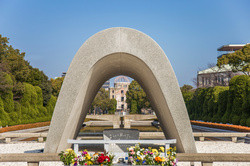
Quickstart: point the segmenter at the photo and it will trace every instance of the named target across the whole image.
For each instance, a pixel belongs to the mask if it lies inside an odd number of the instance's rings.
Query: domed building
[[[128,92],[128,87],[130,84],[130,80],[125,76],[118,76],[114,81],[114,87],[112,87],[109,89],[110,95],[110,99],[116,99],[117,103],[117,111],[127,111],[126,94],[127,90]]]

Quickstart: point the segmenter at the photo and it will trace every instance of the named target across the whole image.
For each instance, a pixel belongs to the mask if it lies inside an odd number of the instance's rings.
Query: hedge
[[[250,127],[250,77],[245,75],[241,75],[233,77],[230,81],[229,87],[224,87],[220,86],[205,88],[198,88],[194,93],[192,99],[186,102],[187,109],[191,120],[200,120],[212,122],[216,122],[231,123],[237,125],[245,125]]]
[[[28,83],[23,83],[24,87],[24,93],[20,101],[15,101],[13,100],[13,96],[12,91],[6,92],[0,96],[0,126],[10,126],[14,125],[31,123],[40,122],[50,121],[52,116],[56,101],[56,96],[55,98],[52,94],[51,96],[46,107],[43,106],[43,97],[42,90],[39,86],[34,86]]]

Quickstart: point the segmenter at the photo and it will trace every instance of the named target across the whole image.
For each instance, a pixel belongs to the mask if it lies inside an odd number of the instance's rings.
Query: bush
[[[4,106],[3,101],[0,96],[0,126],[4,126],[8,125],[8,124],[10,120],[8,113],[7,114],[4,110]]]
[[[48,115],[52,116],[50,115],[52,115],[56,104],[57,98],[55,96],[51,95],[50,100],[48,102],[47,107],[46,105]]]
[[[239,75],[241,76],[236,76],[232,78],[229,84],[229,87],[223,87],[219,86],[207,88],[200,88],[196,89],[192,98],[185,101],[188,111],[190,119],[199,120],[228,123],[232,123],[236,125],[240,124],[243,125],[247,125],[248,119],[250,116],[250,77],[245,75]]]
[[[235,115],[235,116],[232,117],[232,123],[236,125],[239,125],[240,123],[240,116]]]
[[[250,127],[250,116],[246,121],[246,126]]]

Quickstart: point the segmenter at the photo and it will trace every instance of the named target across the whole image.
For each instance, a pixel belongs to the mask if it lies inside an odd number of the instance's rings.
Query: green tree
[[[7,112],[5,112],[4,108],[4,104],[2,99],[1,98],[0,96],[0,126],[5,126],[9,124],[10,118]]]
[[[249,76],[250,74],[250,44],[246,44],[242,49],[238,50],[233,53],[226,54],[224,55],[220,58],[218,58],[217,62],[217,66],[220,67],[221,67],[226,64],[230,64],[228,65],[232,66],[232,70],[235,72],[240,71],[244,73],[244,74]]]
[[[193,87],[191,85],[187,85],[185,84],[180,88],[185,102],[186,102],[190,101],[193,97],[194,93]]]
[[[25,123],[37,122],[50,120],[56,102],[56,98],[52,94],[52,87],[51,82],[48,78],[43,72],[38,69],[31,66],[29,62],[24,59],[25,53],[21,53],[19,49],[15,49],[9,44],[8,38],[0,36],[0,125],[4,126]]]
[[[110,114],[114,114],[116,110],[117,104],[117,103],[116,99],[111,99],[110,101],[109,99],[108,108],[108,113]]]
[[[93,109],[99,108],[104,111],[109,111],[107,112],[111,113],[115,112],[116,108],[116,105],[117,103],[115,99],[110,99],[109,96],[109,92],[104,89],[105,88],[100,88],[100,89],[96,95],[94,100],[93,101],[91,105],[92,109]]]
[[[60,91],[64,78],[65,77],[59,77],[55,79],[51,78],[50,80],[52,85],[52,94],[57,97],[58,97]]]
[[[146,95],[146,94],[142,88],[137,81],[133,80],[130,85],[129,84],[128,90],[126,94],[126,101],[128,105],[128,108],[130,108],[131,112],[136,113],[141,113],[141,109],[144,108],[150,108],[150,103]]]

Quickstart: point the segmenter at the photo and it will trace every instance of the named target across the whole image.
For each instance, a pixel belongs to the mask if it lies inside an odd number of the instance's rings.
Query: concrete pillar
[[[11,142],[11,138],[6,137],[5,140],[6,143],[10,143]]]
[[[43,142],[44,141],[43,137],[38,137],[38,142]]]
[[[237,137],[232,137],[232,142],[236,142],[235,143],[237,142]]]
[[[199,137],[200,142],[201,141],[204,141],[205,139],[205,137]]]
[[[121,123],[120,116],[115,115],[114,114],[112,118],[113,122],[113,128],[120,128]]]
[[[125,116],[124,117],[124,128],[130,129],[131,127],[131,122],[129,118]]]

